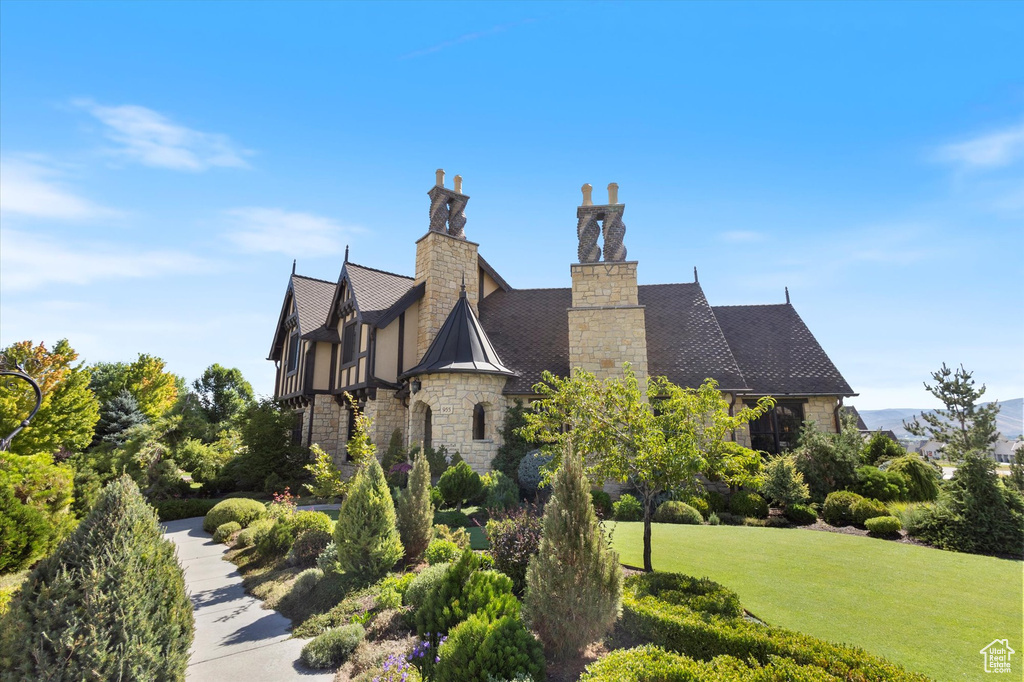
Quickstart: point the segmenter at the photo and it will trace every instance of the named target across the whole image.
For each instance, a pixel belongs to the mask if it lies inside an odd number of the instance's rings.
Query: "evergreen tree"
[[[502,440],[496,455],[492,461],[492,467],[503,473],[514,481],[518,482],[518,469],[521,461],[528,452],[537,446],[522,435],[520,430],[528,424],[524,415],[525,408],[521,400],[516,398],[513,405],[506,410],[502,427],[499,430]]]
[[[387,448],[382,459],[382,467],[390,484],[394,486],[403,487],[406,482],[408,470],[408,453],[403,443],[403,435],[401,429],[395,429],[391,434]],[[394,470],[396,466],[401,470]],[[406,465],[405,468],[399,465]]]
[[[415,458],[409,476],[408,486],[398,499],[397,524],[406,558],[411,561],[420,556],[431,540],[434,509],[430,499],[430,469],[425,455],[421,451]]]
[[[172,543],[164,538],[154,510],[146,503],[132,479],[124,476],[106,486],[92,512],[64,542],[35,568],[12,601],[0,632],[0,677],[5,680],[184,680],[193,633],[192,608]]]
[[[121,445],[126,439],[126,432],[131,428],[147,421],[145,414],[140,410],[137,401],[127,389],[122,389],[107,403],[100,408],[100,417],[96,427],[96,439],[101,441]]]
[[[372,582],[386,574],[402,556],[404,552],[396,525],[396,515],[394,505],[381,466],[375,457],[371,457],[357,472],[348,494],[341,506],[334,534],[334,539],[337,550],[339,568],[354,578]]]
[[[804,482],[803,475],[797,470],[793,456],[788,455],[779,455],[771,460],[765,467],[765,473],[761,488],[761,493],[784,509],[792,504],[803,504],[809,496],[809,488]]]
[[[1024,493],[1024,444],[1019,441],[1014,448],[1010,474],[1007,478],[1007,484],[1013,487],[1019,492]]]
[[[922,413],[920,417],[924,424],[916,416],[911,423],[904,422],[904,426],[910,434],[926,437],[944,444],[943,453],[947,459],[957,462],[973,451],[986,453],[999,436],[994,425],[1001,406],[996,402],[982,406],[977,404],[978,399],[986,392],[986,387],[975,388],[972,372],[966,371],[962,365],[953,371],[943,363],[942,367],[931,375],[935,382],[932,387],[925,383],[925,389],[945,405],[945,409]]]
[[[555,474],[552,497],[545,510],[543,533],[538,553],[530,562],[527,572],[527,590],[524,602],[524,616],[543,643],[546,651],[556,658],[577,654],[587,645],[601,637],[611,629],[620,612],[622,593],[622,573],[617,554],[608,547],[594,511],[589,485],[584,474],[582,457],[573,451],[572,442],[567,440],[561,467]]]

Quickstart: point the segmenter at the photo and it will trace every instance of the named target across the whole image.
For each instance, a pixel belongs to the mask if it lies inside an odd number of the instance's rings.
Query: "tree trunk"
[[[652,551],[651,546],[652,520],[651,505],[645,501],[644,510],[644,532],[643,541],[644,547],[643,551],[644,569],[645,572],[653,572],[651,556]]]

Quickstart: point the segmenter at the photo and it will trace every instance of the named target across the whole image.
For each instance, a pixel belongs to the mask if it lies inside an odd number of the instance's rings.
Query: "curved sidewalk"
[[[186,584],[193,605],[195,620],[195,633],[187,675],[188,682],[222,682],[233,680],[252,682],[299,680],[306,682],[331,682],[335,672],[311,671],[298,662],[300,650],[308,640],[290,639],[290,620],[274,610],[264,610],[259,600],[245,593],[240,575],[233,564],[222,559],[228,547],[213,542],[210,535],[201,530],[203,519],[199,517],[163,523],[166,537],[176,543],[180,562],[184,569]]]

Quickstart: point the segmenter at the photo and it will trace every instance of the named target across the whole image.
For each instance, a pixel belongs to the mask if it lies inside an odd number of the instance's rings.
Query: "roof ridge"
[[[722,305],[716,305],[710,307],[714,308],[748,308],[771,307],[793,307],[791,303],[766,303],[762,304],[744,304]]]
[[[337,284],[336,282],[322,279],[294,273],[291,276],[300,278],[308,280],[316,281],[334,286]]]
[[[510,289],[509,292],[516,291],[516,292],[537,291],[571,291],[571,287],[537,287],[535,288],[520,288]]]
[[[700,282],[669,282],[667,283],[642,284],[638,284],[639,287],[654,287],[677,286],[681,285],[692,286],[696,286],[700,287]]]
[[[403,275],[396,273],[355,263],[349,260],[346,264],[358,267],[363,269],[372,271],[405,279],[414,280],[415,278],[411,276]]]

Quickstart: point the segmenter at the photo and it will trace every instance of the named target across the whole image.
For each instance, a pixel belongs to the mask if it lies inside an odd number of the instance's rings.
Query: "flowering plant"
[[[384,662],[382,666],[382,674],[378,675],[373,678],[373,682],[421,682],[422,678],[417,668],[412,665],[407,658],[398,654],[391,654]]]
[[[297,505],[294,496],[290,493],[290,488],[286,486],[283,492],[273,494],[273,500],[268,507],[268,516],[273,519],[285,517],[289,518],[294,515]]]

